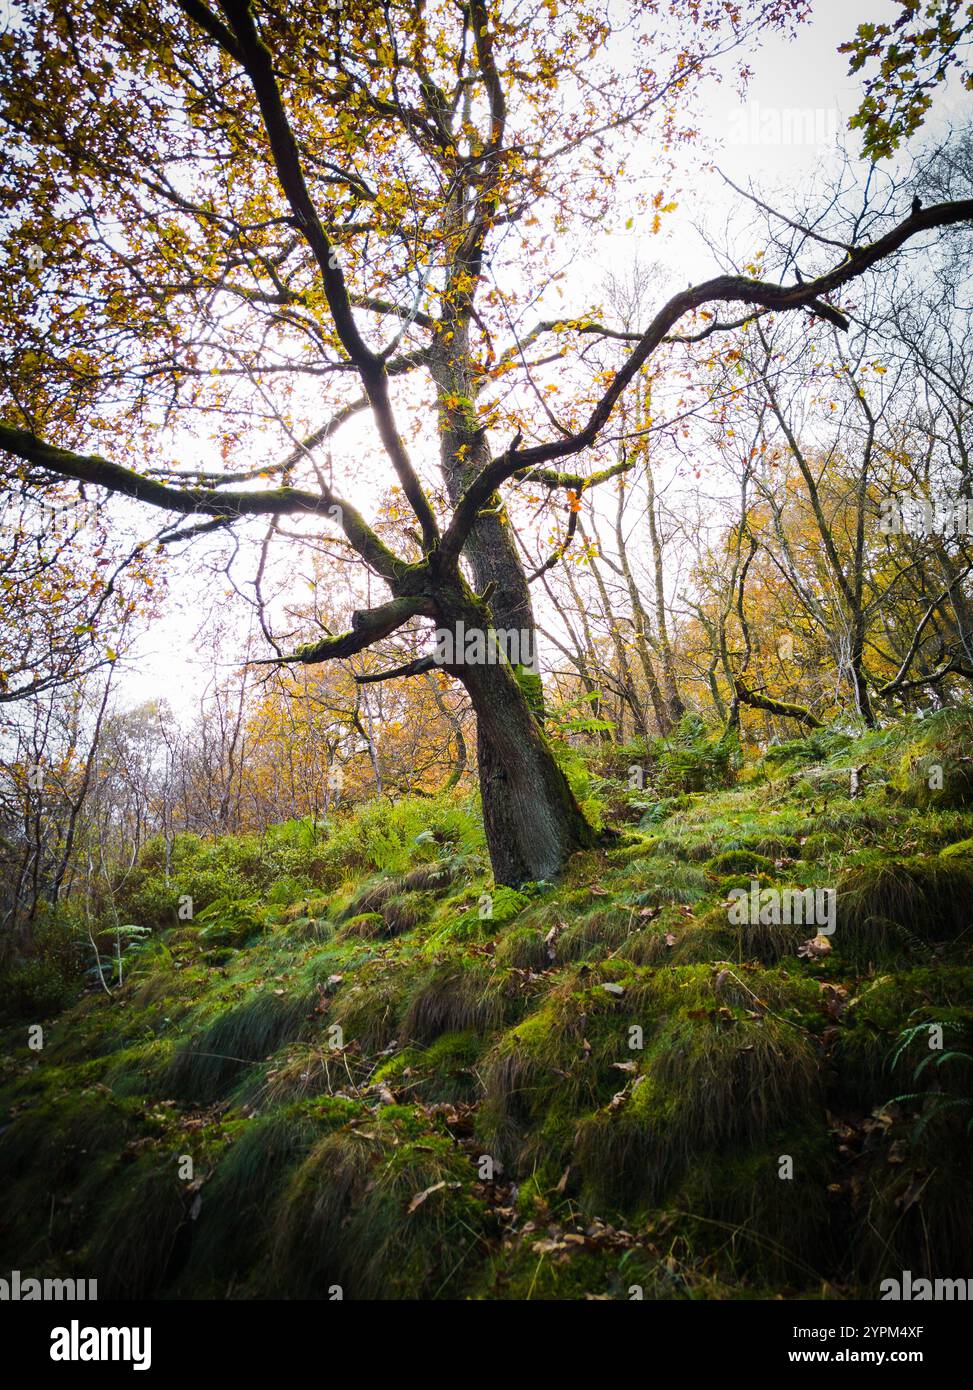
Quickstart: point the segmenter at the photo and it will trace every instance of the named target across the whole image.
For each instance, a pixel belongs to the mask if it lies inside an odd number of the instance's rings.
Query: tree
[[[349,631],[306,642],[276,660],[309,664],[356,655],[407,625],[429,619],[443,630],[534,632],[530,595],[513,536],[517,483],[580,495],[629,466],[596,467],[607,424],[648,363],[669,346],[721,333],[764,313],[809,308],[830,322],[846,322],[829,297],[919,233],[973,218],[973,200],[919,209],[808,282],[785,286],[748,275],[724,274],[670,296],[641,330],[615,331],[580,313],[518,332],[513,314],[554,282],[553,241],[607,215],[633,142],[652,137],[660,157],[659,188],[643,187],[640,208],[650,231],[665,213],[664,148],[691,133],[693,99],[702,82],[744,59],[762,31],[790,28],[806,8],[789,0],[608,7],[548,0],[526,21],[517,7],[480,0],[304,6],[293,11],[237,0],[86,7],[25,3],[21,26],[4,34],[3,118],[12,153],[2,192],[13,221],[12,256],[0,281],[0,312],[12,343],[3,363],[6,403],[0,441],[20,482],[41,489],[68,478],[176,515],[164,544],[230,531],[250,518],[268,521],[267,542],[284,538],[281,520],[338,523],[343,548],[389,596],[355,612]],[[551,878],[572,852],[596,841],[545,738],[530,686],[503,660],[445,664],[473,702],[485,825],[497,882]],[[340,426],[365,413],[413,522],[408,547],[395,549],[334,484],[330,447]],[[209,419],[227,467],[174,467],[160,444],[160,427],[201,428]],[[423,443],[423,384],[433,389],[439,480],[413,457],[400,420],[411,407],[414,433]],[[584,377],[581,347],[595,335],[618,345],[612,369]],[[550,361],[576,365],[576,388],[554,411],[557,383],[536,378]],[[276,464],[263,453],[271,425],[291,446]],[[718,302],[742,306],[742,320],[698,316]],[[422,674],[429,656],[393,673]],[[506,238],[517,236],[512,262],[504,267]],[[111,460],[93,446],[111,436]]]
[[[900,12],[893,22],[860,24],[853,39],[841,46],[840,51],[851,55],[850,70],[854,74],[870,66],[872,70],[865,83],[865,96],[859,109],[849,123],[852,129],[862,129],[865,154],[873,160],[890,156],[905,139],[921,127],[932,102],[932,93],[955,70],[967,90],[973,90],[973,69],[968,58],[973,39],[973,4],[968,0],[897,0]]]

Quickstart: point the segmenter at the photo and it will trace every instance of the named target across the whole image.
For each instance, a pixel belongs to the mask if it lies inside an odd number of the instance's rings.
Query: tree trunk
[[[485,830],[495,882],[515,887],[527,881],[551,880],[559,873],[570,853],[593,846],[599,837],[584,815],[512,671],[506,663],[457,666],[452,671],[469,693],[477,718],[477,741]]]
[[[551,878],[560,868],[561,858],[555,862],[541,845],[531,811],[532,802],[543,804],[547,774],[533,764],[533,745],[518,731],[519,749],[509,740],[510,729],[519,725],[519,714],[512,727],[497,715],[501,703],[509,715],[514,695],[525,710],[532,735],[543,747],[545,757],[555,762],[541,732],[544,713],[542,703],[532,711],[509,667],[469,667],[456,673],[470,695],[477,718],[477,763],[485,830],[496,882],[514,886],[525,881]],[[537,633],[526,577],[507,525],[496,515],[478,520],[465,549],[479,593],[494,585],[489,605],[496,628],[520,633],[537,666]],[[558,766],[553,767],[569,796],[571,792]],[[526,796],[523,806],[518,799],[522,789]],[[513,694],[500,688],[511,684]]]
[[[646,512],[652,554],[656,607],[656,621],[657,643],[662,666],[669,716],[673,725],[678,723],[687,710],[679,691],[667,622],[664,583],[663,552],[658,529],[654,483],[651,464],[647,460],[644,472],[647,491],[647,505]],[[622,556],[629,584],[637,596],[637,590],[632,583],[623,543]],[[621,524],[618,534],[621,538]]]
[[[454,332],[453,355],[445,360],[434,358],[429,365],[437,388],[441,420],[440,435],[440,463],[450,501],[455,506],[468,485],[490,461],[489,443],[485,432],[475,427],[475,417],[466,419],[461,408],[447,408],[446,401],[460,395],[469,400],[475,392],[465,354],[467,328],[456,325]],[[536,630],[528,582],[510,528],[499,513],[499,506],[497,511],[483,511],[473,527],[464,549],[464,556],[469,561],[477,590],[481,593],[490,585],[494,586],[491,603],[497,627],[529,632],[533,642]]]
[[[570,792],[537,724],[544,719],[542,702],[532,713],[509,667],[503,680],[496,673],[504,668],[492,667],[484,678],[482,668],[462,667],[453,671],[470,695],[477,717],[478,769],[484,819],[496,882],[510,884],[550,876],[557,871],[546,852],[536,852],[529,814],[521,820],[521,807],[510,805],[510,798],[519,796],[527,765],[542,755],[528,750],[528,740],[518,752],[513,752],[507,728],[497,718],[492,702],[508,684],[527,712],[532,729],[570,797]],[[527,579],[513,536],[499,509],[481,513],[463,550],[478,593],[491,589],[489,604],[495,628],[521,633],[520,649],[536,656],[537,631]],[[472,479],[489,463],[489,447],[485,434],[464,424],[461,412],[447,410],[445,402],[450,393],[472,393],[472,383],[455,358],[432,363],[432,372],[438,388],[442,424],[440,441],[441,465],[450,501],[455,505]],[[537,797],[542,798],[541,787],[551,776],[536,765],[530,775],[537,778]],[[464,615],[467,626],[485,625],[482,616],[478,622]],[[502,700],[508,709],[515,696],[508,690]],[[585,821],[572,796],[575,814]],[[560,790],[553,795],[555,804],[561,800]]]
[[[525,693],[502,652],[493,651],[494,659],[466,663],[458,651],[456,661],[444,667],[467,689],[477,720],[477,745],[484,824],[495,882],[509,886],[555,878],[572,852],[594,846],[600,837],[583,814]],[[494,624],[490,606],[476,599],[461,580],[461,590],[439,598],[437,623],[455,634],[461,621],[466,633],[485,632]]]
[[[447,667],[468,691],[477,719],[478,770],[486,836],[496,884],[512,885],[554,878],[573,851],[594,846],[599,837],[581,810],[543,732],[543,704],[535,702],[533,709],[507,661]],[[537,632],[528,583],[512,534],[496,501],[496,510],[483,509],[463,550],[479,595],[490,589],[489,604],[477,601],[467,588],[444,599],[439,617],[440,624],[455,631],[461,619],[467,631],[492,627],[520,633],[520,652],[529,651],[535,664]],[[490,461],[487,434],[476,427],[474,412],[446,404],[459,396],[470,402],[475,392],[465,352],[467,326],[456,324],[450,360],[434,359],[430,366],[439,394],[441,467],[451,502],[455,505],[472,478]]]

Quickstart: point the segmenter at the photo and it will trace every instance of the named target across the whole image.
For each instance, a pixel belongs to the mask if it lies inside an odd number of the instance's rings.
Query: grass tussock
[[[973,924],[973,861],[964,858],[938,856],[906,859],[884,858],[858,866],[845,873],[838,882],[836,944],[843,953],[857,959],[875,959],[888,955],[927,959],[934,943],[950,942],[970,932]]]
[[[451,1280],[454,1293],[462,1284],[482,1237],[484,1207],[473,1191],[476,1171],[448,1138],[431,1130],[408,1109],[389,1106],[371,1125],[348,1125],[318,1143],[292,1177],[278,1202],[275,1221],[278,1232],[274,1253],[275,1284],[293,1295],[323,1297],[336,1285],[350,1298],[440,1297]]]

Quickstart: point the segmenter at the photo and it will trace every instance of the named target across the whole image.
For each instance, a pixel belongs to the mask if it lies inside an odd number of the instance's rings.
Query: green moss
[[[290,1180],[279,1201],[274,1221],[279,1233],[274,1254],[274,1284],[280,1293],[322,1297],[328,1288],[337,1284],[348,1298],[439,1297],[462,1288],[483,1239],[485,1209],[474,1193],[475,1169],[454,1143],[419,1121],[413,1128],[421,1136],[415,1139],[395,1106],[370,1125],[347,1127],[318,1143]]]
[[[30,1052],[22,1022],[6,1031],[0,1069],[1,1264],[51,1273],[102,1274],[107,1290],[147,1297],[323,1297],[338,1282],[348,1297],[627,1298],[635,1285],[649,1298],[875,1296],[880,1275],[959,1268],[968,1257],[968,1079],[960,1061],[922,1066],[925,1025],[947,1024],[946,1047],[973,1053],[973,968],[970,964],[973,811],[906,804],[884,784],[904,750],[923,758],[963,723],[938,719],[925,724],[771,757],[744,786],[679,796],[650,806],[654,834],[573,856],[558,883],[491,889],[478,821],[459,795],[370,805],[320,828],[295,823],[258,837],[180,838],[166,885],[162,846],[150,845],[131,881],[144,905],[198,879],[210,915],[160,931],[111,997],[92,990],[46,1025],[43,1052]],[[726,897],[731,885],[831,884],[839,868],[838,924],[830,955],[812,963],[795,955],[809,928],[731,924]],[[572,751],[572,776],[585,795],[628,808],[627,760]],[[848,767],[866,766],[866,794],[847,797]],[[178,1181],[174,1160],[191,1153],[200,1182]],[[498,1164],[494,1181],[479,1181],[482,1155]],[[794,1157],[794,1180],[777,1176],[783,1154]]]
[[[174,1054],[161,1080],[162,1094],[209,1104],[225,1095],[247,1069],[263,1061],[286,1039],[295,1036],[305,1026],[314,1002],[312,998],[281,995],[268,990],[255,995],[239,1006],[219,1015],[193,1038],[182,1044]]]
[[[339,1024],[343,1031],[345,1044],[357,1045],[365,1055],[375,1053],[388,1046],[397,1036],[399,1019],[404,1004],[408,983],[405,970],[394,963],[382,960],[362,965],[342,987],[328,1013],[327,1022]]]
[[[546,939],[546,934],[535,927],[517,927],[503,934],[496,947],[494,957],[498,965],[518,969],[540,971],[548,968],[551,963],[551,949]]]
[[[834,1086],[843,1103],[857,1105],[868,1111],[882,1105],[896,1093],[923,1089],[931,1085],[941,1086],[948,1075],[928,1067],[919,1079],[910,1076],[915,1049],[904,1057],[895,1075],[890,1068],[898,1037],[905,1028],[922,1023],[954,1023],[967,1030],[966,1047],[973,1047],[973,967],[926,967],[881,975],[865,985],[844,1013],[834,1046]],[[955,1039],[947,1038],[946,1046],[958,1046]]]
[[[802,1025],[796,1025],[758,992],[765,982],[757,975],[726,978],[726,971],[707,989],[699,975],[680,980],[681,971],[673,971],[668,985],[686,988],[696,1007],[678,1006],[657,1029],[638,1072],[610,1104],[585,1118],[578,1129],[576,1156],[586,1201],[659,1200],[672,1182],[700,1152],[720,1152],[733,1145],[753,1145],[775,1131],[822,1117],[823,1093],[816,1046]]]
[[[730,1153],[715,1151],[689,1166],[674,1201],[692,1230],[696,1248],[712,1250],[726,1280],[758,1277],[776,1286],[803,1288],[818,1286],[825,1280],[822,1271],[833,1266],[836,1243],[831,1220],[833,1204],[828,1191],[833,1153],[823,1114],[817,1116],[817,1132],[807,1125],[789,1133],[783,1130],[752,1148]]]
[[[956,858],[965,859],[969,859],[973,858],[973,838],[969,838],[948,845],[940,851],[943,858],[951,859]]]
[[[154,1038],[146,1042],[133,1045],[113,1055],[105,1072],[105,1083],[117,1096],[137,1096],[164,1086],[164,1080],[172,1064],[174,1044],[170,1039]]]
[[[490,1259],[473,1297],[492,1300],[541,1301],[578,1301],[592,1299],[628,1299],[640,1295],[645,1298],[660,1297],[660,1285],[671,1297],[675,1281],[666,1278],[661,1261],[639,1248],[620,1249],[607,1242],[599,1249],[579,1231],[553,1234],[538,1230],[533,1235],[513,1243]]]
[[[603,958],[624,943],[636,927],[639,921],[636,909],[622,905],[598,908],[556,933],[551,944],[556,962],[566,962]]]
[[[459,1104],[475,1100],[478,1087],[476,1067],[485,1046],[484,1038],[474,1031],[443,1034],[425,1049],[409,1047],[400,1051],[374,1073],[374,1084],[387,1087],[404,1098],[431,1103]]]
[[[474,1030],[488,1032],[500,1026],[513,996],[502,973],[498,976],[488,965],[461,959],[454,962],[433,966],[418,977],[410,987],[401,1024],[400,1035],[403,1042],[431,1043],[442,1034]]]
[[[769,833],[755,836],[744,845],[744,849],[751,849],[760,855],[768,857],[773,860],[781,858],[799,858],[802,853],[802,845],[800,839],[793,835]]]
[[[341,929],[341,936],[355,936],[364,939],[375,939],[386,935],[386,923],[384,917],[376,912],[360,914],[347,919]]]
[[[885,958],[928,955],[931,943],[951,940],[965,931],[969,924],[969,904],[973,899],[973,862],[958,856],[951,859],[940,856],[908,859],[882,859],[859,866],[842,875],[837,886],[837,927],[833,943],[845,958],[863,962]]]
[[[751,849],[738,849],[727,851],[714,856],[707,861],[706,868],[714,875],[721,877],[732,874],[746,874],[750,875],[762,873],[773,874],[774,866],[772,859]]]
[[[387,901],[381,910],[387,933],[391,936],[399,936],[414,929],[429,918],[434,910],[435,899],[432,893],[408,892],[396,896]]]
[[[712,891],[713,885],[705,872],[691,864],[658,860],[650,860],[640,864],[637,870],[630,869],[619,882],[619,887],[624,890],[626,899],[637,907],[660,906],[670,903],[695,903]]]
[[[720,880],[719,887],[720,894],[726,894],[735,889],[749,890],[752,884],[756,883],[760,889],[777,887],[777,881],[766,873],[749,871],[747,872],[730,874]]]
[[[327,1099],[317,1103],[284,1106],[246,1122],[241,1134],[228,1149],[205,1187],[195,1230],[189,1274],[189,1287],[198,1286],[197,1281],[215,1281],[222,1292],[250,1277],[276,1239],[273,1221],[275,1204],[293,1169],[304,1160],[314,1144],[368,1112],[348,1098]]]
[[[691,965],[722,960],[729,961],[740,961],[744,958],[741,930],[730,925],[727,907],[712,908],[697,918],[670,923],[668,930],[660,929],[655,935],[657,961],[676,965]]]
[[[841,849],[844,842],[841,835],[831,832],[816,832],[805,837],[804,842],[799,848],[798,854],[801,859],[807,861],[813,861],[832,854]]]
[[[902,758],[893,783],[906,804],[922,808],[947,807],[965,808],[973,806],[973,763],[969,751],[973,744],[973,711],[965,709],[944,711],[925,722],[917,736]]]
[[[191,1236],[190,1212],[195,1195],[178,1176],[178,1151],[153,1152],[139,1159],[132,1167],[105,1183],[101,1198],[104,1203],[92,1240],[84,1252],[83,1262],[91,1277],[98,1280],[99,1297],[137,1299],[151,1297],[178,1274],[188,1256]]]
[[[613,865],[622,865],[639,864],[651,856],[655,847],[659,842],[659,836],[644,836],[640,835],[629,842],[607,851],[606,856],[607,861]]]
[[[559,1133],[562,1147],[570,1143],[570,1118],[582,1104],[592,1104],[609,1081],[605,1042],[594,1056],[586,1032],[588,995],[559,987],[542,1006],[505,1034],[483,1061],[485,1100],[478,1118],[478,1130],[493,1155],[504,1161],[525,1160],[529,1149],[538,1149],[537,1130],[549,1117],[554,1123],[547,1127]],[[605,1030],[605,1018],[616,1019],[616,996],[590,996],[592,1025],[598,1016],[601,1035]],[[625,1060],[623,1031],[620,1020],[614,1024],[618,1060]]]

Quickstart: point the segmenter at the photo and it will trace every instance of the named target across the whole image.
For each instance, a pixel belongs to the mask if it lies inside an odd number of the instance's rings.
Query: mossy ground
[[[966,724],[943,716],[926,727],[795,740],[740,770],[735,784],[674,795],[668,765],[659,801],[628,793],[623,768],[591,767],[591,783],[618,817],[643,821],[611,849],[576,855],[557,884],[493,887],[475,814],[462,798],[376,803],[326,833],[280,828],[265,838],[179,844],[168,883],[151,845],[130,881],[125,919],[154,927],[112,996],[94,988],[65,1009],[59,994],[38,986],[6,1004],[0,1126],[0,1264],[34,1273],[98,1277],[103,1296],[269,1297],[448,1298],[627,1298],[635,1285],[649,1298],[875,1297],[880,1279],[901,1272],[958,1278],[973,1265],[970,1135],[973,1035],[973,808],[957,743]],[[755,879],[762,887],[837,888],[837,927],[826,954],[799,954],[813,927],[730,923],[726,895]],[[890,1065],[903,1029],[943,1026],[952,1061],[927,1066],[922,1029]],[[934,756],[947,765],[947,795],[925,796],[918,783]],[[179,894],[192,894],[201,912],[192,922],[176,918]],[[40,1051],[26,1045],[34,1023],[45,1028]],[[859,769],[860,794],[851,796],[849,769]]]

